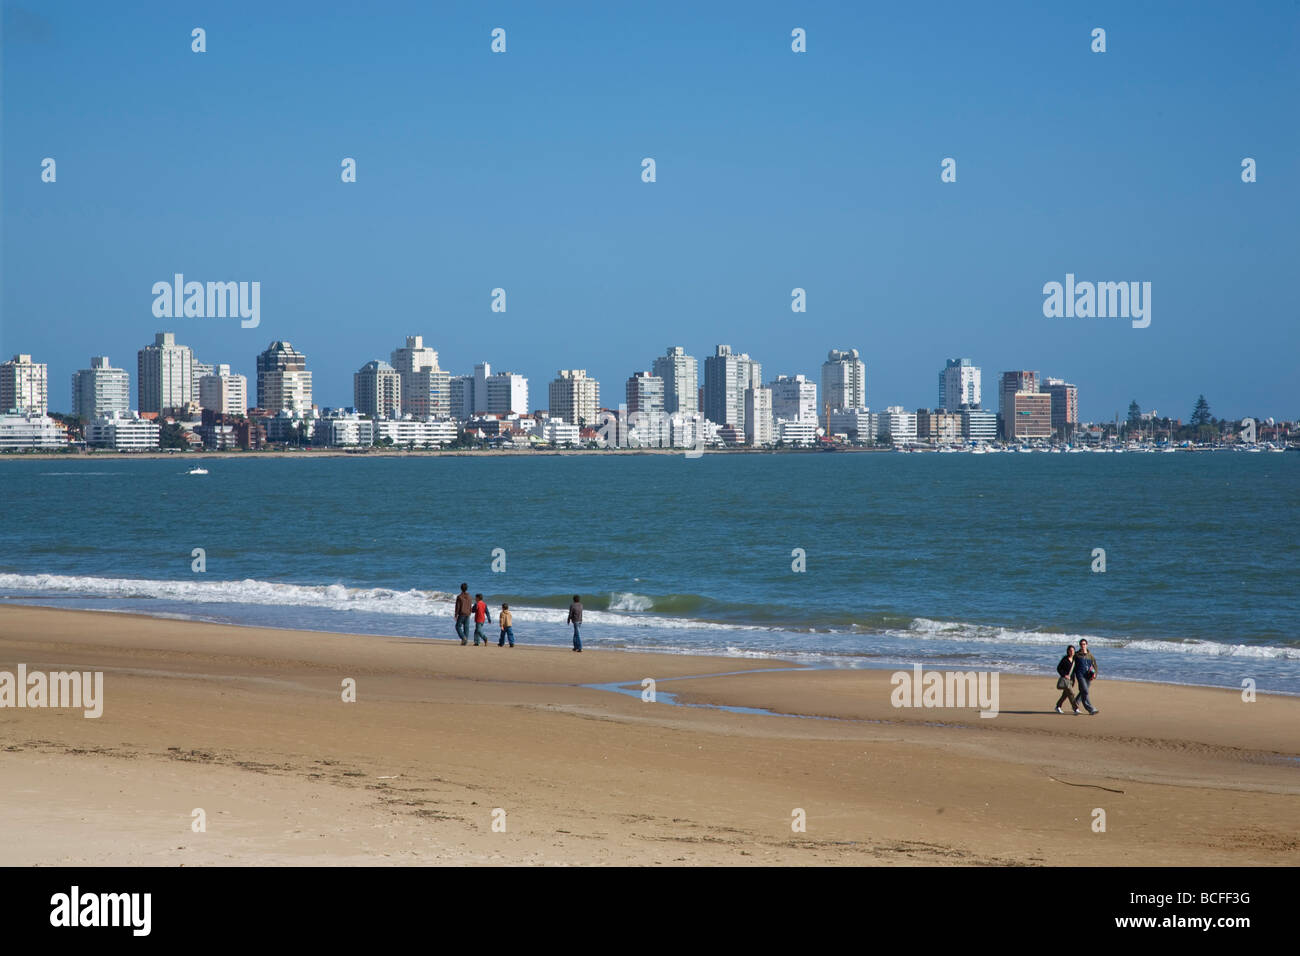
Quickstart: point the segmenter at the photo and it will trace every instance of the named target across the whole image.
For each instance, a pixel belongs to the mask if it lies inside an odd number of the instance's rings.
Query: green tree
[[[1190,421],[1191,425],[1199,429],[1203,426],[1210,424],[1212,420],[1209,406],[1205,397],[1202,393],[1197,400]]]
[[[161,427],[159,439],[160,449],[173,449],[188,450],[190,446],[184,435],[184,430],[178,422],[164,422]]]
[[[1127,421],[1130,428],[1135,428],[1140,424],[1141,418],[1141,412],[1140,407],[1136,400],[1132,400],[1128,408]]]

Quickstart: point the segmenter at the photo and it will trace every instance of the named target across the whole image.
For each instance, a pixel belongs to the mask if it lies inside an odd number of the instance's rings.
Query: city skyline
[[[878,394],[907,407],[932,406],[934,343],[996,371],[1031,364],[1086,384],[1080,416],[1109,420],[1132,401],[1178,415],[1202,392],[1224,418],[1268,412],[1293,418],[1295,337],[1288,280],[1294,255],[1297,131],[1285,118],[1295,44],[1284,11],[1260,5],[1241,16],[1222,11],[1103,7],[1087,16],[1013,3],[996,16],[955,4],[895,13],[885,43],[869,10],[799,10],[759,2],[742,15],[683,7],[689,30],[668,9],[590,12],[579,29],[525,8],[504,12],[510,51],[491,54],[488,21],[477,12],[395,4],[366,16],[267,17],[253,4],[201,11],[210,42],[202,56],[190,51],[188,29],[160,4],[120,11],[80,4],[6,16],[5,258],[0,353],[48,356],[51,381],[64,382],[85,362],[62,351],[63,341],[86,340],[92,354],[126,355],[159,329],[152,288],[179,273],[195,280],[261,283],[258,328],[234,318],[175,318],[169,327],[198,353],[252,378],[245,357],[273,338],[310,350],[323,405],[350,405],[352,374],[417,326],[462,370],[487,357],[538,382],[575,363],[601,382],[620,382],[667,341],[693,341],[697,357],[728,341],[764,362],[764,375],[814,373],[828,342],[857,342]],[[1110,319],[1045,317],[1043,287],[1073,274],[1082,280],[1150,282],[1148,328]],[[321,66],[382,49],[372,68],[324,95]],[[1107,52],[1091,52],[1089,32],[1101,22],[1109,32]],[[170,82],[149,81],[131,64],[157,62]],[[807,53],[789,50],[794,25],[807,28]],[[42,159],[57,160],[57,181],[42,182]],[[356,160],[356,182],[340,181],[343,159]],[[1258,163],[1256,181],[1242,181],[1243,158]],[[657,161],[655,182],[641,180],[645,157]],[[956,160],[956,181],[941,181],[944,159]],[[803,290],[806,312],[791,312],[793,290]]]

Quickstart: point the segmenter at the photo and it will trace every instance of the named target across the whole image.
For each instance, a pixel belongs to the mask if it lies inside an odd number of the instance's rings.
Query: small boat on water
[[[196,466],[188,471],[186,474],[193,475],[206,475],[209,473],[208,470],[202,467]]]

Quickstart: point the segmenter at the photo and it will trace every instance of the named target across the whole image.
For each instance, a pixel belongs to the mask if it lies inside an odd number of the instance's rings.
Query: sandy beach
[[[0,865],[579,864],[1296,865],[1300,859],[1300,698],[1264,695],[1247,704],[1238,691],[1100,680],[1093,687],[1098,717],[1057,716],[1051,678],[1000,677],[1000,714],[985,720],[972,708],[894,708],[888,671],[799,671],[777,661],[527,647],[463,647],[453,641],[271,630],[13,605],[0,607],[0,671],[103,671],[103,716],[93,720],[67,709],[0,708]],[[641,681],[654,678],[659,700],[641,700]],[[616,682],[637,690],[624,694],[582,686]],[[344,680],[355,680],[356,702],[343,701]],[[1105,810],[1105,832],[1093,831],[1096,809]],[[724,711],[719,706],[774,710],[777,714]],[[200,808],[207,830],[191,828]],[[792,830],[800,810],[807,830]]]

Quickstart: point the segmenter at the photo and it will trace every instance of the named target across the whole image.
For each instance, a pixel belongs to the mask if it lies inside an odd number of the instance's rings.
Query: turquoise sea
[[[834,667],[946,666],[1050,674],[1066,643],[1088,635],[1105,677],[1238,687],[1252,677],[1261,691],[1300,693],[1300,524],[1300,454],[839,454],[575,455],[314,458],[308,453],[205,460],[208,476],[186,474],[195,458],[0,460],[0,602],[103,609],[256,625],[453,639],[450,599],[461,581],[515,612],[517,638],[524,643],[568,644],[565,611],[573,592],[584,596],[587,647],[775,657]],[[206,571],[193,571],[195,548],[205,551]],[[1105,573],[1092,571],[1097,548],[1105,550]]]

